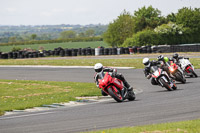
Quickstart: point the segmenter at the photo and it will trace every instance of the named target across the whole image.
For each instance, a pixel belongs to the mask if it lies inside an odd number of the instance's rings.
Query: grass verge
[[[1,65],[42,65],[59,66],[94,66],[94,64],[99,62],[103,64],[104,66],[121,67],[133,67],[137,69],[141,69],[145,67],[144,66],[142,63],[142,59],[86,59],[88,58],[79,59],[74,58],[72,59],[35,59],[22,59],[18,60],[14,59],[9,59],[7,60],[1,59],[0,62]],[[200,69],[200,58],[191,58],[190,60],[192,64],[193,64],[196,69]]]
[[[17,110],[22,110],[27,108],[38,107],[47,104],[66,102],[72,101],[76,100],[76,97],[85,96],[100,96],[100,92],[93,83],[88,83],[66,82],[44,81],[34,81],[12,80],[0,80],[0,112],[1,116],[4,112],[4,111]]]
[[[192,120],[188,121],[176,122],[168,123],[158,124],[142,126],[130,127],[117,128],[111,129],[103,130],[88,132],[86,133],[199,133],[200,131],[200,120]]]

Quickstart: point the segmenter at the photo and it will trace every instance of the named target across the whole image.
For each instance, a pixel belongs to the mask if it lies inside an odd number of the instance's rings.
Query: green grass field
[[[174,122],[170,123],[156,124],[143,126],[129,127],[117,128],[104,130],[88,132],[86,133],[200,133],[200,120],[189,120],[191,121]]]
[[[41,46],[42,47],[46,50],[54,50],[52,49],[60,47],[65,48],[88,48],[86,47],[96,48],[100,46],[107,47],[109,47],[105,42],[101,41],[95,41],[93,42],[70,42],[58,43],[42,44],[25,45],[7,46],[1,46],[0,44],[0,51],[3,52],[10,52],[13,48],[14,47],[20,47],[22,49],[27,48],[36,49],[34,50],[39,50]]]
[[[133,67],[137,69],[141,69],[145,67],[144,66],[142,63],[142,59],[89,59],[85,58],[81,59],[80,58],[66,59],[51,59],[45,58],[41,59],[10,59],[6,60],[4,59],[0,59],[0,65],[41,65],[58,66],[94,66],[94,64],[101,62],[104,66],[115,67]],[[200,58],[191,58],[190,60],[193,64],[196,69],[200,69]]]
[[[95,83],[87,83],[69,82],[65,82],[43,81],[34,81],[12,80],[0,80],[0,114],[2,115],[5,111],[16,110],[20,110],[28,108],[37,107],[41,106],[45,104],[59,103],[64,102],[75,101],[76,97],[87,96],[99,96],[101,95],[100,90],[96,87]]]

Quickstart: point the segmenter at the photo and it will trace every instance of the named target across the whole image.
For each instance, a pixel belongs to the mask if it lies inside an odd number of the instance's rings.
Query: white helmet
[[[103,70],[103,65],[100,63],[96,63],[94,67],[95,72],[99,73],[100,72]]]
[[[147,66],[151,63],[150,62],[149,58],[144,58],[143,60],[143,64],[146,66]]]

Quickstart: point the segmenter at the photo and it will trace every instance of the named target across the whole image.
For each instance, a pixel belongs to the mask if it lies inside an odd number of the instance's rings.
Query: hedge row
[[[81,42],[96,41],[103,41],[103,38],[101,37],[85,37],[81,38],[72,38],[64,39],[48,40],[33,40],[31,41],[17,42],[1,43],[0,42],[0,46],[16,45],[20,45],[35,44],[41,44],[52,43],[56,43],[71,42]]]
[[[93,48],[87,47],[89,48],[70,49],[64,49],[60,47],[53,50],[43,50],[42,52],[38,51],[32,52],[22,51],[16,52],[0,53],[0,58],[4,59],[8,59],[27,58],[36,58],[40,57],[59,56],[63,57],[66,56],[92,56],[97,55],[95,56],[104,55],[116,55],[125,54],[144,53],[161,53],[180,52],[200,52],[200,45],[162,45],[158,46],[145,46],[139,47],[135,46],[133,47],[129,47],[123,48],[125,47],[117,48],[102,48],[104,47],[97,48]]]

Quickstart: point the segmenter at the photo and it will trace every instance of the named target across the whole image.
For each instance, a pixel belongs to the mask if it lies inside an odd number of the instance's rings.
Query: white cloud
[[[14,8],[9,8],[11,7],[4,9],[8,12],[12,12],[11,13],[16,11],[18,9]]]
[[[55,13],[59,13],[66,12],[64,11],[66,10],[62,9],[55,8],[51,11]]]
[[[41,11],[40,16],[48,17],[51,17],[53,14],[50,12],[42,12]]]

